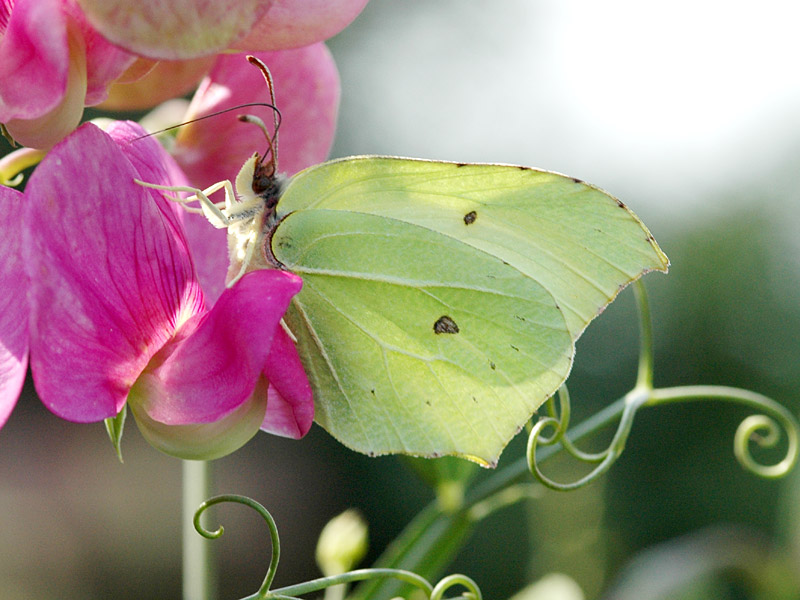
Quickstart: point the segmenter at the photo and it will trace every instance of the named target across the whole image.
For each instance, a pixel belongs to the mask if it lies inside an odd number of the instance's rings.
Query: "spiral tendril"
[[[649,306],[645,289],[641,282],[637,281],[635,286],[636,298],[639,309],[641,342],[637,383],[618,406],[619,423],[614,438],[607,449],[598,453],[586,453],[574,446],[567,434],[570,416],[570,399],[565,385],[558,392],[558,410],[552,396],[547,402],[548,416],[541,417],[529,434],[526,457],[529,471],[546,487],[561,491],[572,490],[587,484],[608,470],[622,453],[631,430],[635,414],[641,407],[704,399],[729,401],[751,407],[763,414],[749,416],[739,425],[734,438],[734,454],[741,465],[754,474],[767,478],[777,478],[786,475],[797,463],[800,452],[800,425],[792,413],[770,398],[748,390],[724,386],[686,386],[656,389],[652,387],[653,347]],[[597,465],[589,474],[572,483],[557,483],[543,474],[538,466],[536,453],[538,446],[547,446],[559,443],[565,451],[580,462]],[[781,429],[788,436],[784,458],[772,465],[762,465],[754,459],[751,452],[751,442],[763,448],[775,448],[782,438]],[[554,431],[549,437],[542,434],[548,427]]]
[[[747,416],[738,426],[734,439],[734,454],[744,469],[765,478],[780,478],[789,473],[797,462],[800,454],[800,425],[792,413],[779,403],[761,394],[744,389],[722,386],[685,386],[653,390],[648,405],[654,406],[659,404],[704,399],[732,402],[752,408],[763,414]],[[754,459],[751,452],[751,442],[763,448],[774,448],[782,438],[781,431],[785,432],[787,441],[785,453],[782,459],[771,465],[763,465]]]
[[[526,455],[529,470],[544,486],[557,491],[570,491],[586,485],[608,470],[622,453],[631,430],[635,413],[648,399],[647,390],[636,387],[626,396],[619,425],[612,441],[606,450],[596,453],[583,452],[572,443],[566,433],[569,426],[570,402],[566,386],[562,386],[557,395],[559,403],[560,417],[542,417],[534,426],[529,436]],[[592,471],[576,481],[568,483],[559,483],[544,475],[538,465],[536,453],[538,445],[549,445],[560,442],[565,451],[580,462],[596,465]],[[542,439],[541,434],[547,426],[555,429],[552,436]]]
[[[202,503],[196,511],[193,520],[194,527],[199,534],[209,539],[219,538],[224,532],[222,525],[213,531],[206,529],[200,522],[202,514],[213,505],[225,502],[240,503],[253,509],[264,519],[268,526],[270,533],[272,547],[271,560],[264,580],[257,594],[251,598],[266,598],[269,594],[269,589],[276,573],[280,555],[280,542],[276,524],[268,510],[259,503],[245,496],[228,494],[216,496]]]
[[[199,534],[208,539],[218,539],[224,532],[223,526],[211,531],[201,524],[201,518],[204,512],[213,505],[225,502],[233,502],[245,505],[258,512],[268,525],[272,543],[272,556],[267,574],[258,592],[241,600],[300,600],[301,596],[320,591],[332,586],[370,579],[390,577],[398,579],[419,588],[430,600],[441,600],[446,590],[459,584],[469,590],[461,596],[473,600],[481,600],[482,596],[476,583],[471,579],[463,575],[453,575],[446,577],[434,587],[426,579],[412,572],[398,569],[384,568],[354,570],[343,574],[320,578],[270,591],[269,587],[272,583],[277,569],[280,553],[280,543],[276,524],[268,510],[259,503],[247,497],[238,495],[218,495],[202,503],[195,512],[193,519],[194,527]]]

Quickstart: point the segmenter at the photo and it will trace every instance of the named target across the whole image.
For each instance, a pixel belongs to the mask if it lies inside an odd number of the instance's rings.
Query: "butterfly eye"
[[[252,183],[252,190],[258,195],[263,195],[274,187],[274,178],[275,172],[274,163],[257,161]]]

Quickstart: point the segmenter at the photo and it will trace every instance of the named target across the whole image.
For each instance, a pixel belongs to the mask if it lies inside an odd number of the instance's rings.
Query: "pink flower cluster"
[[[215,55],[224,50],[255,52],[299,48],[329,38],[345,27],[362,10],[367,0],[139,0],[3,0],[0,5],[0,121],[20,144],[46,150],[78,126],[85,106],[94,106],[106,100],[112,82],[137,82],[137,87],[116,95],[111,102],[114,108],[142,108],[150,99],[156,102],[185,93],[203,76]]]
[[[259,57],[273,72],[281,114],[281,169],[291,173],[325,159],[332,142],[339,94],[338,74],[329,52],[319,41],[341,30],[362,9],[367,0],[152,0],[135,3],[119,0],[4,0],[0,5],[0,120],[18,141],[48,151],[22,191],[0,186],[0,291],[0,428],[8,419],[20,393],[29,362],[37,392],[51,412],[73,422],[95,422],[114,417],[127,405],[144,435],[156,447],[183,458],[208,459],[231,453],[261,429],[287,437],[302,438],[314,420],[311,391],[291,337],[281,324],[283,313],[303,284],[297,276],[277,270],[250,271],[229,289],[223,284],[228,267],[226,232],[213,229],[201,216],[188,214],[155,190],[134,182],[202,187],[234,176],[245,159],[265,144],[260,130],[229,115],[191,124],[182,130],[169,154],[136,123],[116,122],[102,129],[89,122],[77,128],[84,106],[103,102],[110,90],[115,107],[125,103],[127,84],[132,104],[171,96],[163,82],[183,88],[187,81],[164,73],[199,73],[190,62],[208,71],[196,93],[186,119],[268,97],[261,75],[239,53],[207,57],[227,48],[244,48]],[[125,75],[154,66],[152,84],[146,75],[131,85]]]

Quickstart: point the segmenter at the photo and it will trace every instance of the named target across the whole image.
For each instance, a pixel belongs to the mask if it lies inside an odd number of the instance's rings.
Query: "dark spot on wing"
[[[490,361],[489,364],[491,369],[494,370],[496,369],[496,364],[494,362]]]
[[[456,163],[456,167],[460,168],[468,165],[468,163]]]
[[[621,201],[617,199],[615,199],[619,207],[623,209],[627,209],[627,206]]]
[[[450,334],[454,334],[459,333],[459,329],[457,325],[453,319],[449,316],[443,315],[434,323],[433,329],[436,334],[441,334],[445,333]]]
[[[432,406],[432,404],[430,400],[426,400],[425,403],[428,407]]]
[[[476,211],[470,211],[470,212],[466,214],[463,218],[465,225],[469,225],[475,222],[477,215]]]
[[[516,351],[519,352],[519,348],[515,346],[510,344],[510,347]]]

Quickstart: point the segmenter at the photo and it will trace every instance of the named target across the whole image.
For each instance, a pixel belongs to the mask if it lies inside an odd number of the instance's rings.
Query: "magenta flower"
[[[224,293],[208,311],[180,223],[183,213],[159,193],[134,183],[134,179],[165,185],[182,184],[180,171],[152,137],[132,142],[143,130],[131,124],[118,124],[107,134],[87,123],[53,148],[28,181],[22,219],[1,221],[3,236],[20,246],[28,278],[20,276],[19,260],[1,272],[9,297],[28,298],[30,362],[36,388],[45,405],[57,415],[75,422],[96,422],[114,416],[128,403],[145,437],[158,448],[184,458],[212,459],[237,449],[261,428],[288,437],[301,437],[309,430],[314,412],[310,389],[293,344],[279,323],[291,297],[299,291],[302,282],[292,274],[271,270],[251,272]],[[0,415],[9,413],[19,391],[19,373],[24,367],[24,338],[18,331],[26,312],[15,309],[18,321],[0,320],[0,365],[9,376],[0,375]],[[5,188],[3,200],[19,204],[19,197]],[[22,222],[22,240],[14,242],[14,231]]]

